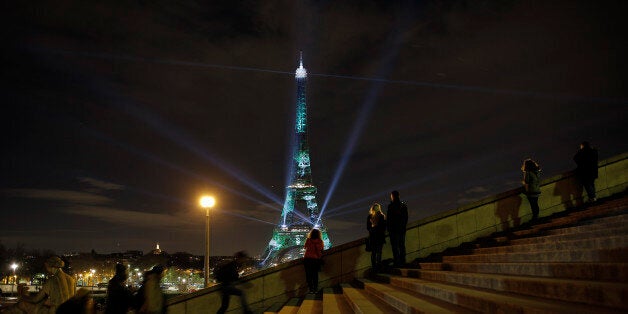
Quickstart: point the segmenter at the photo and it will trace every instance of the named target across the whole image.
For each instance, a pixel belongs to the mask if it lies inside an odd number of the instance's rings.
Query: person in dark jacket
[[[406,252],[405,245],[406,227],[408,219],[408,210],[406,204],[400,201],[399,195],[399,191],[392,191],[390,195],[391,201],[388,206],[387,215],[387,227],[389,234],[395,267],[401,267],[405,265],[405,258]]]
[[[115,276],[108,282],[107,292],[106,307],[105,314],[126,314],[132,305],[133,295],[131,291],[127,288],[126,283],[128,276],[127,268],[121,264],[115,264]]]
[[[580,148],[573,158],[576,164],[577,164],[576,175],[578,179],[586,191],[590,202],[595,202],[596,200],[595,180],[598,176],[598,151],[591,147],[590,143],[586,141],[581,143]]]
[[[321,269],[322,253],[325,244],[321,238],[321,232],[317,229],[312,229],[308,235],[304,247],[305,249],[303,262],[306,275],[306,280],[309,289],[309,293],[317,293],[318,289],[318,273]]]
[[[380,270],[381,266],[382,252],[383,246],[385,242],[386,222],[385,216],[382,212],[380,204],[374,203],[370,208],[366,223],[369,234],[368,240],[371,248],[371,263],[373,272],[376,273]]]
[[[532,221],[537,220],[539,215],[539,210],[538,199],[541,193],[540,188],[540,174],[541,170],[538,164],[534,160],[530,159],[526,159],[523,163],[521,169],[523,173],[523,178],[522,183],[524,187],[524,190],[531,207],[532,215]]]
[[[221,306],[217,312],[217,314],[221,314],[226,312],[229,306],[230,296],[233,295],[240,296],[242,307],[245,313],[252,313],[248,306],[245,294],[242,290],[235,287],[236,282],[239,278],[239,271],[244,261],[248,256],[243,252],[241,251],[234,254],[234,259],[223,263],[221,265],[217,266],[214,272],[216,280],[221,283],[220,289],[221,293]]]

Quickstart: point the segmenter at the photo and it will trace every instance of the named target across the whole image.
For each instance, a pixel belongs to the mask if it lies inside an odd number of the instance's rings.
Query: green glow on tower
[[[325,248],[329,249],[332,245],[322,220],[318,220],[319,212],[316,196],[317,190],[312,182],[307,127],[307,115],[306,92],[307,70],[303,67],[302,56],[295,72],[297,94],[296,101],[295,144],[293,148],[291,182],[286,188],[286,196],[279,225],[273,230],[273,234],[264,254],[264,266],[271,266],[302,257],[304,250],[303,246],[305,242],[307,235],[312,228],[320,229]]]

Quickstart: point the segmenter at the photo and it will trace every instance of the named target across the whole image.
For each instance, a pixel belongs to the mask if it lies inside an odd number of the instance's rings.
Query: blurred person
[[[391,192],[390,197],[391,201],[388,206],[387,215],[387,227],[389,234],[395,267],[403,267],[405,264],[405,259],[406,253],[405,244],[406,228],[408,220],[408,209],[406,204],[400,201],[399,192],[395,190]]]
[[[371,259],[372,271],[375,273],[379,272],[381,267],[382,251],[385,241],[386,223],[386,219],[381,209],[381,204],[375,203],[370,207],[366,222],[369,235],[368,239],[371,250]]]
[[[44,265],[45,269],[49,276],[47,281],[43,284],[40,291],[34,295],[29,295],[27,291],[28,288],[20,289],[18,299],[17,308],[22,311],[28,313],[55,313],[58,307],[75,295],[76,289],[76,282],[73,277],[63,272],[62,268],[66,265],[58,256],[51,256],[45,261]]]
[[[132,304],[132,293],[126,285],[126,281],[128,278],[128,272],[126,267],[121,264],[115,264],[115,276],[108,282],[105,314],[126,314]]]
[[[165,267],[162,265],[157,265],[145,273],[143,283],[137,293],[138,302],[138,308],[137,313],[146,314],[166,314],[165,297],[160,286],[161,279],[162,279],[165,272]]]
[[[216,313],[220,314],[225,313],[229,306],[230,298],[231,295],[239,296],[244,313],[252,313],[246,300],[246,296],[243,290],[239,289],[235,286],[239,278],[239,271],[242,267],[244,263],[248,258],[247,253],[240,251],[234,254],[234,259],[229,261],[224,262],[217,266],[214,271],[215,277],[218,282],[221,283],[219,289],[221,293],[221,306]]]
[[[539,214],[539,210],[538,199],[541,193],[540,188],[540,175],[541,169],[537,162],[529,158],[524,160],[521,169],[523,173],[523,178],[522,182],[526,196],[530,204],[532,215],[532,221],[537,221]]]
[[[573,158],[573,159],[577,165],[576,172],[576,176],[579,181],[587,192],[589,202],[597,202],[595,184],[595,179],[598,178],[598,150],[590,146],[590,142],[585,141],[580,144],[580,148]]]
[[[316,293],[318,290],[318,273],[321,269],[322,253],[324,246],[321,236],[321,232],[317,229],[312,229],[308,235],[305,244],[304,243],[305,250],[303,262],[305,270],[307,285],[308,283],[309,293]]]

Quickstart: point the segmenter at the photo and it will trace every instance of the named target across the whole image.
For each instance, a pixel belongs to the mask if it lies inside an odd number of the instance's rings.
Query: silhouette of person
[[[165,314],[166,312],[165,302],[166,300],[160,286],[160,282],[165,272],[165,267],[162,265],[156,265],[149,271],[144,274],[144,281],[141,288],[138,291],[139,298],[141,299],[141,303],[137,312],[144,314]]]
[[[308,283],[309,293],[316,293],[318,290],[318,273],[321,267],[322,252],[324,248],[324,244],[321,238],[321,232],[317,229],[312,229],[308,235],[305,244],[305,250],[303,262],[305,270],[307,285]]]
[[[68,300],[60,305],[56,310],[56,314],[95,314],[94,301],[91,295],[90,291],[84,288],[80,288],[73,297]]]
[[[45,261],[44,266],[49,275],[49,279],[43,285],[40,291],[34,296],[28,295],[26,289],[21,290],[17,307],[21,310],[27,313],[55,313],[57,309],[60,305],[74,296],[76,289],[76,282],[73,277],[65,273],[61,269],[66,264],[57,256],[52,256]]]
[[[382,251],[385,241],[386,223],[386,218],[382,212],[380,204],[374,203],[370,208],[366,223],[369,234],[369,238],[368,240],[371,247],[371,259],[372,271],[377,274],[381,267]]]
[[[235,287],[236,282],[239,278],[239,270],[242,266],[244,262],[248,257],[246,253],[241,251],[234,254],[234,259],[223,263],[217,267],[214,272],[217,280],[221,283],[219,288],[221,292],[221,306],[216,313],[220,314],[225,313],[229,306],[230,298],[231,295],[239,296],[244,313],[253,313],[249,308],[244,291]]]
[[[540,174],[541,170],[538,164],[533,160],[528,158],[524,160],[521,169],[523,173],[523,177],[522,184],[523,184],[525,193],[530,204],[532,215],[532,221],[537,220],[539,215],[539,210],[538,199],[541,193],[540,188]]]
[[[406,252],[405,245],[406,227],[408,220],[408,212],[407,205],[399,200],[399,191],[392,191],[390,195],[391,201],[388,206],[387,215],[387,227],[389,234],[393,256],[394,262],[394,266],[401,267],[405,265],[405,258]]]
[[[108,282],[107,292],[106,307],[105,314],[126,314],[131,306],[132,300],[132,292],[127,288],[126,283],[128,276],[127,268],[121,264],[115,264],[115,276]]]
[[[581,143],[580,148],[573,158],[573,159],[577,165],[576,172],[576,176],[579,181],[587,192],[589,202],[595,202],[596,200],[595,180],[598,176],[598,151],[591,147],[590,143],[586,141]]]

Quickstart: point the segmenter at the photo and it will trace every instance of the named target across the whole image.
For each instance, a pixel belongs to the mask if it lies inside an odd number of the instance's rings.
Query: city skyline
[[[183,251],[202,256],[204,245],[204,211],[198,205],[198,197],[209,192],[218,200],[212,212],[212,255],[223,256],[245,249],[252,256],[262,253],[278,221],[284,201],[290,155],[288,147],[294,112],[294,67],[302,49],[308,67],[308,131],[314,182],[330,237],[336,246],[367,235],[363,221],[373,201],[386,205],[389,191],[398,189],[414,221],[521,185],[520,162],[528,156],[538,160],[545,178],[576,168],[572,158],[582,140],[588,140],[599,149],[601,160],[627,151],[625,115],[628,111],[626,31],[623,2],[591,3],[584,1],[526,1],[472,2],[456,0],[445,3],[434,1],[409,1],[402,4],[375,1],[334,3],[280,1],[200,4],[190,1],[171,3],[106,3],[97,5],[73,1],[10,4],[7,13],[9,36],[3,55],[4,97],[0,243],[9,248],[21,243],[32,249],[50,249],[60,254],[71,251],[112,252],[152,248],[157,241],[168,252]]]

